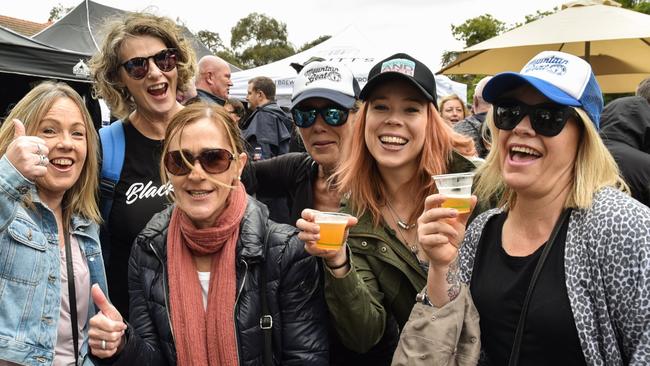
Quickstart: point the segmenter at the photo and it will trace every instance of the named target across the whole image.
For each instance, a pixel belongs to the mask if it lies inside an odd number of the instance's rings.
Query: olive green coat
[[[325,295],[335,328],[344,345],[354,351],[364,353],[381,340],[390,314],[395,319],[400,329],[404,326],[414,305],[416,295],[426,284],[427,274],[420,266],[414,254],[396,238],[396,232],[382,222],[377,228],[373,225],[371,216],[367,211],[359,220],[358,224],[350,229],[347,243],[350,249],[351,270],[342,278],[335,278],[328,269],[325,273]],[[468,172],[475,168],[472,162],[455,153],[449,168],[449,173]],[[342,211],[353,214],[348,207],[343,207]]]

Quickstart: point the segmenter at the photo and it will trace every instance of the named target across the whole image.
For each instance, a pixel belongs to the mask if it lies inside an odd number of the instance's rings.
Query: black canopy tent
[[[75,51],[81,53],[91,56],[97,52],[104,38],[104,34],[101,31],[103,26],[106,21],[112,18],[122,16],[128,13],[127,11],[107,6],[88,0],[84,0],[71,11],[51,25],[32,37],[41,42],[58,48]],[[191,43],[198,59],[211,53],[187,27],[182,27],[185,36]],[[230,65],[232,72],[241,71],[236,66]]]
[[[8,112],[9,108],[22,98],[34,85],[45,79],[54,79],[64,81],[70,85],[84,97],[94,120],[100,123],[101,119],[98,103],[91,98],[91,83],[89,79],[89,72],[86,63],[88,57],[83,54],[58,49],[33,40],[0,26],[0,86],[0,118],[4,118]]]

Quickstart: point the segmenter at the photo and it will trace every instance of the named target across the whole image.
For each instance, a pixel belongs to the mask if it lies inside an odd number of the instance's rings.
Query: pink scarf
[[[170,299],[170,311],[179,366],[205,365],[214,366],[238,366],[238,356],[234,319],[234,310],[236,294],[236,281],[235,258],[236,244],[239,234],[239,228],[247,203],[247,195],[240,183],[231,193],[226,207],[211,228],[197,229],[183,212],[178,207],[174,208],[168,230],[167,247]],[[208,255],[212,256],[207,308],[203,307],[202,292],[193,255],[199,256]]]

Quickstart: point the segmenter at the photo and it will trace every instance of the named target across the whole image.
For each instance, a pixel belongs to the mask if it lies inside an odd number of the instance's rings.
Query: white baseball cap
[[[345,108],[349,109],[353,107],[360,91],[359,85],[351,71],[344,64],[325,61],[309,62],[300,72],[295,79],[294,83],[291,109],[295,108],[299,103],[309,98],[322,98],[330,100]]]

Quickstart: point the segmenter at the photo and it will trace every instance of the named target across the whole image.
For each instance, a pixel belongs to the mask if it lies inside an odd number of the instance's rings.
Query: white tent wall
[[[233,85],[229,93],[231,97],[245,99],[249,80],[258,76],[265,76],[271,78],[276,84],[276,100],[280,106],[289,106],[296,72],[289,64],[294,63],[303,63],[313,57],[320,57],[329,61],[342,63],[352,71],[361,87],[365,86],[369,70],[380,60],[391,55],[389,54],[379,54],[373,44],[353,26],[348,26],[339,34],[314,47],[284,59],[255,68],[233,73],[232,78]],[[466,100],[467,88],[465,84],[455,82],[443,75],[435,75],[438,98],[454,93]]]

